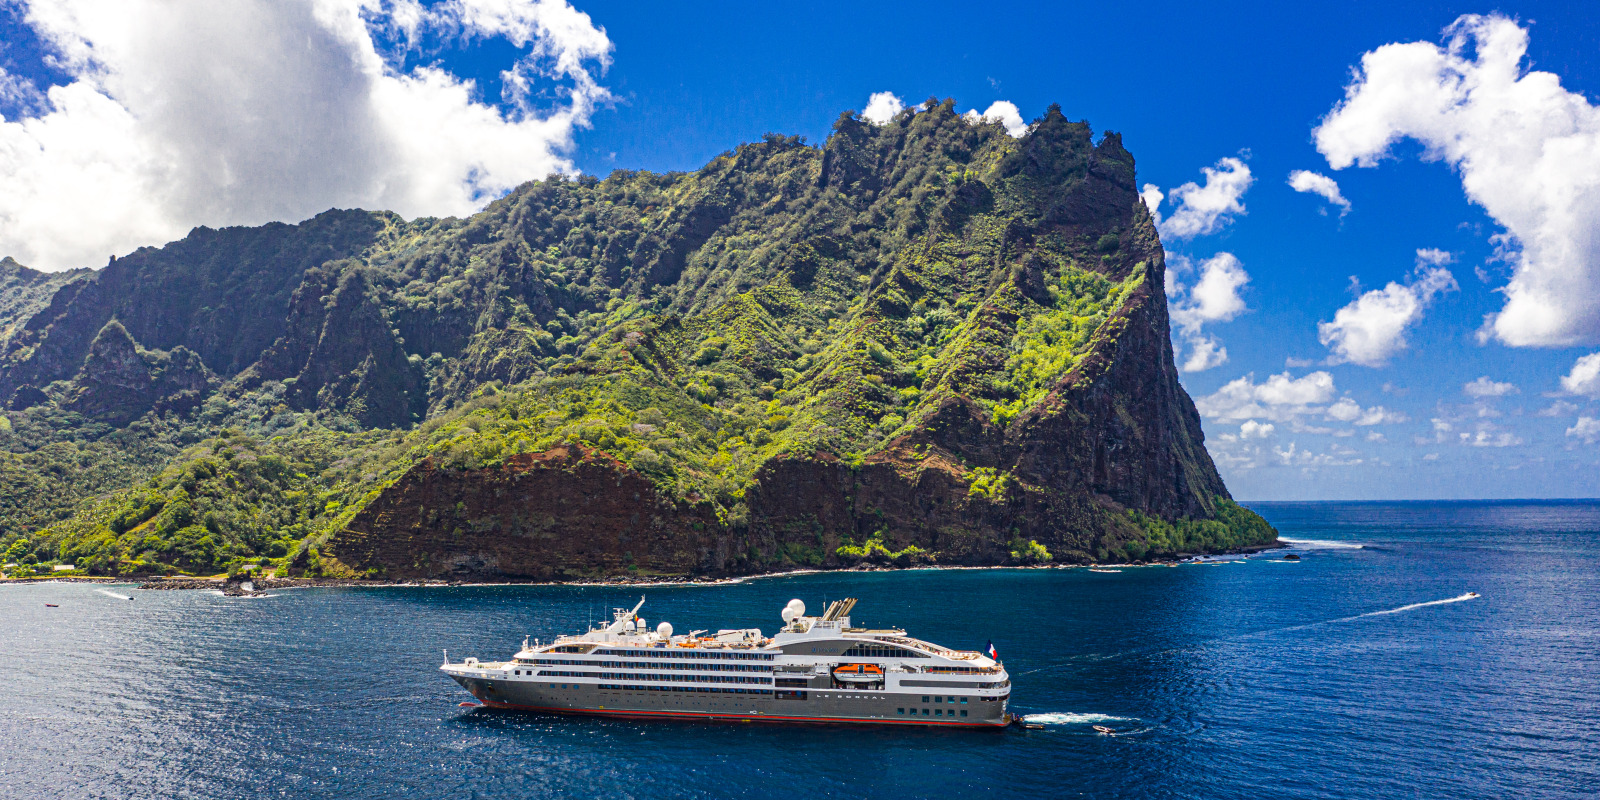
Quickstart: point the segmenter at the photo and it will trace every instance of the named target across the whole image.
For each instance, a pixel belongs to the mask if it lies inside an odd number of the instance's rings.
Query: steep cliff
[[[866,562],[987,564],[1120,558],[1263,543],[1276,535],[1257,517],[1233,505],[1204,448],[1197,412],[1178,382],[1169,341],[1162,247],[1136,190],[1133,160],[1115,133],[1099,138],[1052,107],[1021,139],[932,101],[881,126],[845,113],[823,147],[775,134],[725,154],[695,173],[617,172],[608,178],[530,182],[471,218],[405,222],[385,213],[330,212],[298,226],[203,231],[161,250],[144,250],[61,288],[8,345],[0,373],[18,431],[61,438],[72,410],[169,444],[181,464],[217,449],[181,449],[220,430],[281,452],[297,488],[260,492],[259,511],[295,520],[295,569],[388,577],[485,576],[717,575]],[[99,520],[127,519],[125,494],[92,501],[73,519],[36,534],[58,553],[108,569],[171,558],[176,550]],[[203,524],[228,544],[208,566],[261,553],[263,537],[221,503]],[[318,436],[315,454],[280,444]]]

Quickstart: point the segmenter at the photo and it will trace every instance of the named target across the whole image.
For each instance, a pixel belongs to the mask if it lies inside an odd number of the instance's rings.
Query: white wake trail
[[[1411,604],[1392,609],[1369,612],[1349,619],[1382,615],[1393,614],[1425,607],[1466,601],[1480,597],[1475,593],[1469,592],[1455,597],[1444,599]]]
[[[1468,592],[1458,596],[1437,600],[1410,604],[1395,608],[1375,611],[1334,619],[1308,623],[1246,635],[1255,636],[1299,630],[1325,625],[1345,623],[1381,615],[1390,615],[1431,606],[1450,604],[1475,599],[1481,596],[1473,592]]]
[[[1295,549],[1363,549],[1366,545],[1360,543],[1330,540],[1308,539],[1296,539],[1280,536],[1279,541],[1289,545]]]
[[[1220,643],[1256,638],[1338,624],[1342,624],[1376,616],[1389,615],[1426,607],[1450,604],[1477,599],[1482,595],[1474,592],[1468,592],[1454,597],[1405,605],[1395,608],[1376,611],[1338,618],[1314,621],[1300,624],[1202,640],[1185,646],[1161,649],[1137,649],[1115,653],[1102,657],[1106,660],[1127,657],[1172,653],[1201,648]],[[1012,675],[1017,677],[1064,668],[1072,665],[1070,661],[1040,667]],[[1083,715],[1063,715],[1067,717],[1075,717]],[[1023,721],[1034,721],[1025,717]],[[1055,720],[1038,720],[1042,722]]]
[[[1109,722],[1130,721],[1131,718],[1092,713],[1036,713],[1024,715],[1022,719],[1025,723],[1046,724],[1088,724]]]
[[[96,589],[97,592],[112,598],[126,601],[132,599],[131,597],[115,593],[102,589]]]

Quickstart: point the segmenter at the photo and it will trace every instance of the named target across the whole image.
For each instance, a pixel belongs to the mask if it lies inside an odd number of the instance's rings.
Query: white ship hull
[[[1009,725],[1009,677],[998,662],[974,652],[953,651],[907,637],[903,631],[854,629],[836,607],[822,618],[796,616],[784,631],[769,639],[754,630],[724,632],[718,637],[671,636],[669,625],[654,633],[640,632],[632,623],[634,612],[621,613],[611,627],[525,649],[510,661],[446,663],[441,669],[487,707],[544,713],[643,718],[995,728]],[[833,670],[845,664],[871,664],[883,674],[844,681]]]

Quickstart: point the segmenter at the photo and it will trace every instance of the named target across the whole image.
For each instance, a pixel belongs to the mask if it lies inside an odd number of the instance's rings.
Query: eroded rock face
[[[1163,288],[1164,254],[1122,142],[1050,108],[1023,137],[960,116],[950,100],[877,126],[846,113],[822,148],[775,134],[732,150],[693,172],[530,182],[466,219],[404,221],[384,212],[331,211],[300,224],[196,231],[167,247],[142,249],[97,272],[50,282],[2,262],[0,277],[30,288],[0,308],[0,398],[39,424],[77,424],[52,404],[118,425],[203,403],[206,411],[131,430],[252,439],[283,467],[241,503],[234,486],[211,485],[207,529],[228,541],[219,558],[321,553],[334,572],[390,577],[571,579],[740,574],[781,568],[920,563],[983,564],[1141,557],[1147,536],[1166,548],[1231,546],[1227,529],[1261,533],[1232,503],[1203,446],[1199,421],[1174,369]],[[53,532],[65,550],[86,546],[107,564],[136,559],[149,543],[178,551],[184,526],[141,540],[107,526],[144,513],[124,483],[73,488],[102,502]]]
[[[709,507],[677,507],[659,496],[649,481],[608,456],[577,446],[518,456],[495,470],[448,471],[428,461],[418,465],[360,514],[323,551],[358,572],[373,569],[390,578],[511,576],[544,580],[575,580],[616,575],[685,576],[727,572],[731,541]]]
[[[1143,536],[1124,514],[1128,508],[1166,518],[1211,517],[1216,499],[1229,496],[1204,448],[1199,416],[1178,381],[1167,336],[1164,294],[1148,283],[1125,307],[1116,337],[1059,381],[1046,402],[1002,428],[972,399],[950,397],[919,428],[853,467],[827,451],[767,462],[745,495],[749,518],[724,523],[708,507],[680,508],[656,494],[648,480],[614,459],[573,446],[518,458],[503,468],[448,473],[426,463],[412,470],[329,543],[341,562],[355,570],[402,578],[503,577],[557,580],[614,575],[728,576],[801,566],[834,568],[861,563],[992,565],[1017,563],[1016,548],[1037,541],[1059,562],[1093,562]],[[999,483],[986,492],[973,489],[974,469],[987,470]],[[845,556],[840,548],[881,544],[876,556]]]
[[[585,454],[572,469],[548,466],[576,457],[566,448],[499,468],[444,474],[429,464],[415,468],[329,543],[349,568],[408,577],[495,575],[546,579],[637,570],[649,574],[734,575],[796,566],[837,567],[866,562],[989,565],[1019,562],[1019,552],[1039,545],[1058,561],[1082,563],[1125,552],[1146,535],[1128,512],[1169,520],[1213,518],[1228,494],[1204,447],[1200,419],[1178,379],[1170,342],[1161,244],[1137,194],[1132,158],[1113,134],[1089,148],[1087,127],[1052,113],[1000,163],[987,183],[969,182],[953,192],[930,226],[929,243],[1006,203],[1015,210],[1001,236],[1012,261],[986,266],[993,275],[973,316],[972,347],[920,388],[927,393],[954,386],[910,431],[881,444],[852,466],[844,452],[779,455],[762,465],[742,495],[743,515],[675,507],[648,491],[648,481],[618,462]],[[1005,373],[1024,317],[1055,306],[1061,263],[1043,255],[1041,240],[1072,250],[1072,261],[1130,289],[1097,326],[1083,352],[1040,399],[1009,418],[991,410],[1012,396],[992,388]],[[851,192],[877,192],[896,169],[897,147],[846,118],[822,154],[821,180]],[[861,324],[904,319],[923,279],[897,265],[882,282],[908,294],[905,300],[880,291]],[[804,277],[827,242],[820,238],[787,254],[789,274]],[[661,532],[659,548],[637,546],[644,531]],[[405,561],[406,552],[427,552],[428,559]],[[368,545],[389,536],[405,542]],[[747,369],[760,376],[759,355]]]
[[[117,319],[105,324],[92,343],[82,367],[74,379],[75,389],[63,407],[115,424],[124,424],[154,409],[186,410],[200,404],[217,381],[196,354],[181,345],[168,352],[143,351]],[[19,389],[18,394],[28,400],[37,400]]]

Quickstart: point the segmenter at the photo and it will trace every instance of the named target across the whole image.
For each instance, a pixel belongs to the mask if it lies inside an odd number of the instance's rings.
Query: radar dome
[[[805,611],[805,604],[800,599],[792,599],[784,608],[781,615],[785,622],[791,622],[795,619],[804,615]]]
[[[656,632],[663,638],[670,638],[673,632],[673,628],[671,624],[667,622],[660,622],[656,628]]]

